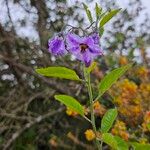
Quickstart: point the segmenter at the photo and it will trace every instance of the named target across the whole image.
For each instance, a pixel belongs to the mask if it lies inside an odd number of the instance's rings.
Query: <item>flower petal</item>
[[[92,46],[89,47],[89,51],[94,54],[100,55],[104,54],[103,53],[101,49],[98,45],[93,45],[95,46],[90,47]]]
[[[74,47],[79,46],[79,45],[81,42],[81,38],[77,35],[72,33],[68,33],[66,37],[67,46],[71,47],[69,48]]]
[[[54,55],[62,55],[66,53],[65,44],[64,45],[64,40],[59,37],[54,37],[51,41],[50,39],[48,43],[49,49],[48,47],[49,52],[53,54]]]
[[[89,67],[92,61],[92,57],[91,57],[89,52],[87,50],[86,52],[82,54],[82,59],[84,60],[81,60],[85,63],[86,67]]]
[[[70,53],[76,57],[76,59],[81,60],[82,60],[82,53],[80,52],[80,48],[78,47],[72,47],[72,49],[68,51],[72,52]]]
[[[99,34],[95,32],[96,33],[94,33],[90,35],[94,41],[94,44],[99,44],[100,39]]]
[[[83,43],[89,46],[90,47],[91,45],[91,48],[94,44],[94,39],[93,41],[92,37],[88,36],[89,37],[84,37],[83,39]]]

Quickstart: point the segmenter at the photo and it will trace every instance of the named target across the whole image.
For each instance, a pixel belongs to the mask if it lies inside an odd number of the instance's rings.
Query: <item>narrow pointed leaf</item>
[[[105,15],[101,20],[100,23],[100,27],[102,27],[110,20],[122,9],[115,9],[117,10],[112,10]]]
[[[83,6],[86,12],[88,18],[91,24],[93,22],[93,18],[92,17],[91,12],[88,7],[84,2],[83,5]]]
[[[67,106],[69,108],[74,111],[78,113],[82,116],[84,115],[84,111],[83,107],[77,100],[70,96],[66,95],[55,95],[55,99],[61,102]]]
[[[101,81],[99,85],[99,96],[103,95],[119,78],[129,69],[131,68],[132,64],[127,64],[129,65],[126,65],[122,67],[116,69],[112,71],[104,77]]]
[[[102,8],[96,3],[95,10],[96,10],[96,14],[97,20],[99,18],[102,12]]]
[[[36,69],[36,72],[41,75],[49,77],[55,77],[67,79],[74,80],[82,81],[81,80],[74,70],[69,69],[64,67],[48,67],[46,68],[42,68]]]
[[[117,114],[117,109],[109,109],[105,114],[102,119],[101,124],[101,129],[100,129],[102,133],[105,133],[109,131],[113,124],[116,118],[118,113]]]

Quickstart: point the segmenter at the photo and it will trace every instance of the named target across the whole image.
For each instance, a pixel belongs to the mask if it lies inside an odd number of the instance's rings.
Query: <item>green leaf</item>
[[[117,136],[114,136],[115,141],[116,139],[117,145],[117,150],[128,150],[129,148],[128,144],[121,138]]]
[[[150,123],[149,124],[148,122],[147,127],[150,132]]]
[[[101,20],[100,23],[100,27],[102,27],[110,20],[122,9],[115,9],[117,10],[112,10],[105,15]]]
[[[105,114],[102,119],[101,124],[101,129],[100,129],[102,133],[105,133],[109,131],[113,124],[116,118],[118,113],[117,114],[117,109],[109,109]]]
[[[130,142],[129,144],[133,146],[134,150],[150,150],[150,144],[142,144],[135,142]]]
[[[103,12],[100,16],[100,18],[104,18],[102,17],[108,12]]]
[[[128,64],[128,65],[123,66],[112,71],[103,78],[99,85],[99,96],[103,95],[119,78],[130,68],[131,68],[132,64]]]
[[[55,77],[67,79],[74,80],[82,81],[81,80],[78,76],[75,71],[64,67],[48,67],[46,68],[42,68],[36,69],[36,72],[41,75],[49,77]]]
[[[93,21],[93,19],[90,11],[88,7],[84,2],[83,5],[86,12],[86,14],[91,24]]]
[[[104,28],[102,27],[99,28],[99,34],[101,38],[104,32]]]
[[[95,10],[96,10],[96,14],[97,20],[99,18],[102,12],[102,8],[96,3]]]
[[[84,115],[84,110],[82,106],[77,100],[70,96],[66,95],[55,95],[55,99],[63,103],[64,104],[69,108],[74,111],[78,113],[82,116]]]
[[[110,146],[114,149],[117,149],[117,144],[116,140],[115,140],[113,135],[110,133],[105,133],[103,134],[102,135],[102,141]]]
[[[120,137],[116,136],[114,136],[110,133],[104,133],[103,135],[102,133],[102,138],[103,142],[104,142],[113,148],[113,149],[118,150],[128,150],[129,148],[128,144],[122,139]]]
[[[92,63],[87,69],[88,74],[89,73],[94,70],[97,65],[97,63],[96,62],[92,62]]]

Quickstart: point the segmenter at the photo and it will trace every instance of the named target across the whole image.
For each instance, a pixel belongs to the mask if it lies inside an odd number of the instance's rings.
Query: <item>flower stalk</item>
[[[90,106],[91,120],[92,127],[95,134],[96,136],[97,131],[95,121],[94,111],[93,102],[93,97],[91,84],[90,77],[90,72],[89,74],[84,66],[84,77],[86,81],[86,85],[87,85],[89,97],[90,102]],[[98,149],[98,150],[102,150],[102,146],[97,139],[98,138],[95,138],[95,142]]]

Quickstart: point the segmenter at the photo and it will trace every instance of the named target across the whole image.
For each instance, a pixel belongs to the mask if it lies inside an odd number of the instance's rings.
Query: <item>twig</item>
[[[12,20],[9,6],[8,1],[9,0],[4,1],[6,2],[7,11],[9,19],[12,25],[12,30],[15,34],[15,28]]]
[[[82,147],[87,149],[88,150],[92,150],[93,148],[93,147],[82,142],[75,136],[71,133],[68,133],[67,137],[68,135],[68,139],[69,138],[76,144],[82,146]]]
[[[45,119],[58,113],[60,113],[65,109],[63,108],[59,108],[58,110],[52,111],[44,115],[40,116],[38,116],[38,117],[34,119],[34,121],[28,123],[23,127],[15,133],[14,133],[10,139],[9,139],[5,145],[4,144],[3,150],[9,150],[10,147],[15,140],[26,130],[30,128],[34,125],[39,123]]]
[[[13,66],[21,70],[22,71],[23,71],[29,74],[34,76],[39,79],[40,79],[47,84],[52,88],[56,90],[61,93],[66,93],[71,94],[70,90],[68,89],[67,91],[65,87],[64,89],[61,84],[61,86],[57,83],[56,85],[56,82],[52,80],[48,80],[48,79],[42,76],[41,76],[38,74],[31,68],[20,63],[18,63],[14,60],[6,57],[0,54],[0,59],[7,62],[8,63],[9,63]]]
[[[18,120],[27,120],[28,121],[34,119],[32,117],[20,116],[15,116],[17,115],[10,113],[12,114],[1,112],[0,113],[1,118],[2,117],[6,117]]]

